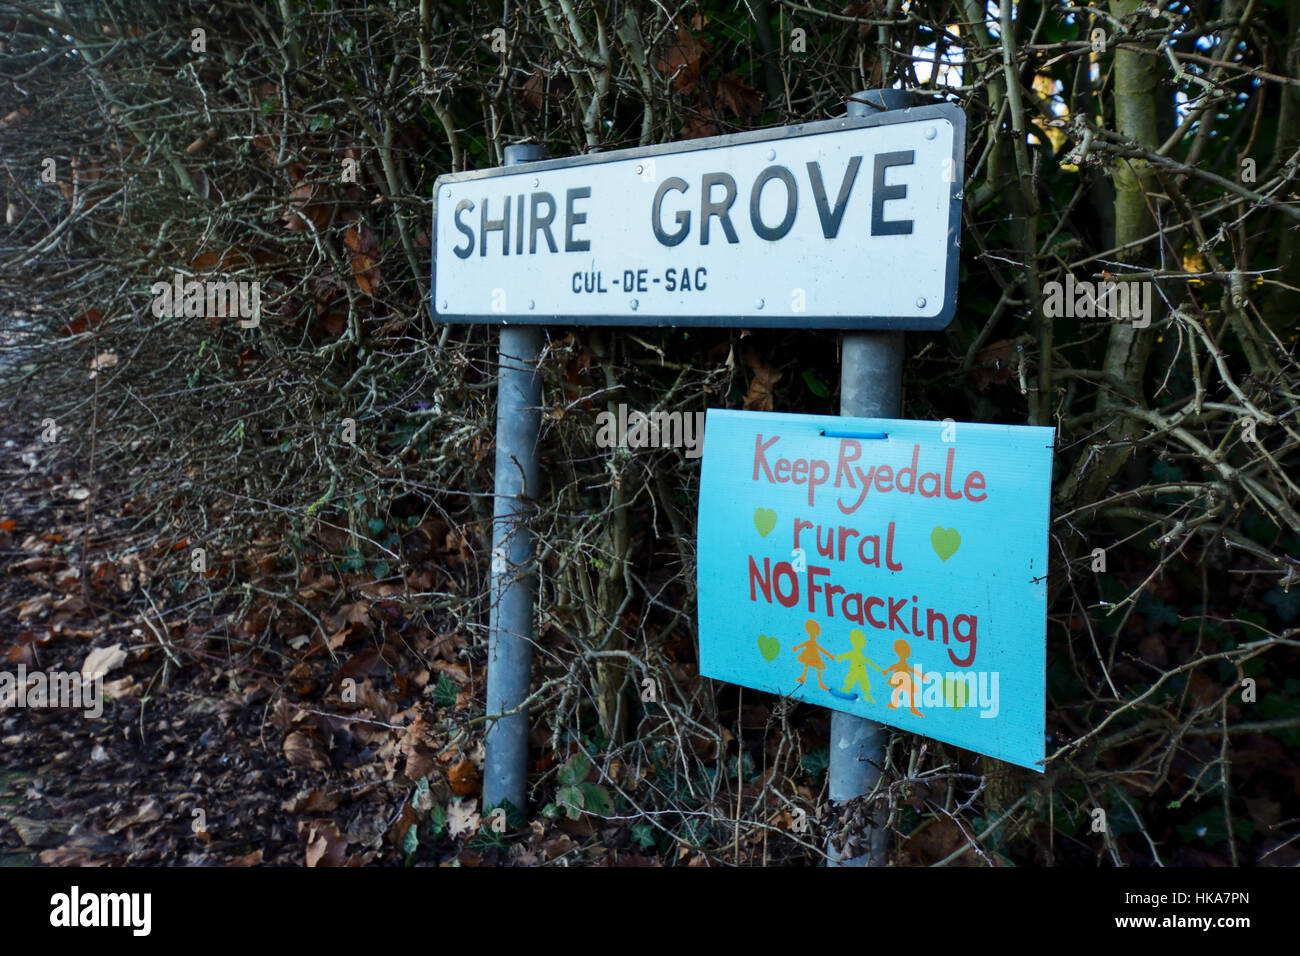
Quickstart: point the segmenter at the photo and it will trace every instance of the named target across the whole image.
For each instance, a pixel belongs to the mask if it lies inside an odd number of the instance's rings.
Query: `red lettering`
[[[759,477],[759,470],[761,466],[770,484],[774,480],[765,456],[766,450],[779,441],[779,436],[773,437],[768,443],[763,443],[761,433],[756,436],[754,466],[752,480],[757,481]]]

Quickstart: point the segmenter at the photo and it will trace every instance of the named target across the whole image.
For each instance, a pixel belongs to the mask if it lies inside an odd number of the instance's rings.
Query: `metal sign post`
[[[486,712],[490,720],[486,734],[483,797],[484,807],[496,807],[505,799],[520,811],[526,808],[528,713],[519,709],[529,693],[535,592],[533,535],[527,524],[538,495],[538,439],[540,426],[541,380],[537,365],[542,343],[542,329],[536,326],[503,325],[500,331],[492,549],[490,580],[490,626]],[[544,159],[546,150],[538,145],[507,146],[504,157],[507,166]]]
[[[904,336],[901,330],[846,332],[842,338],[841,399],[840,415],[861,418],[897,418],[901,412],[901,385]],[[832,713],[828,788],[831,801],[839,804],[870,793],[880,776],[890,729],[884,725],[834,709]],[[915,96],[908,90],[859,91],[847,104],[848,116],[861,116],[892,109],[903,109],[914,105]],[[845,860],[828,844],[828,866],[884,866],[887,858],[887,836],[881,819],[873,819],[866,852]]]

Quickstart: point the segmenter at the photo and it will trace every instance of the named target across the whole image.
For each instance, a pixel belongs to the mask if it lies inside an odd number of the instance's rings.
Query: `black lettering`
[[[787,167],[775,165],[764,169],[755,180],[751,191],[750,210],[751,223],[756,235],[763,239],[771,241],[779,240],[790,231],[794,223],[797,210],[797,186],[794,177]],[[770,228],[761,220],[761,194],[764,186],[773,179],[780,179],[785,185],[787,193],[785,214],[779,225]]]
[[[474,234],[471,228],[461,220],[462,213],[468,211],[472,212],[475,203],[467,199],[463,199],[457,204],[454,214],[454,223],[456,227],[468,240],[465,246],[453,248],[455,255],[460,258],[465,259],[471,256],[474,246]]]
[[[665,277],[666,290],[670,292],[676,291],[676,271],[673,267],[666,270]]]
[[[500,231],[502,235],[502,255],[509,255],[509,238],[510,196],[505,196],[504,201],[504,211],[501,219],[495,220],[488,220],[488,201],[485,196],[481,209],[480,242],[480,257],[486,256],[486,243],[489,232]]]
[[[554,199],[548,192],[531,193],[531,208],[530,212],[531,226],[529,242],[529,252],[534,255],[537,251],[537,232],[544,231],[550,252],[554,253],[558,251],[557,245],[551,231],[551,226],[557,212],[557,207]],[[544,201],[549,210],[545,217],[539,217],[539,208]]]
[[[625,291],[632,291],[634,280],[634,273],[630,270],[624,270],[622,280],[622,289]]]
[[[740,242],[729,217],[729,210],[736,197],[736,185],[733,178],[725,172],[703,174],[701,181],[702,192],[701,207],[700,245],[707,245],[709,241],[710,220],[714,217],[718,218],[729,243],[734,244]],[[725,190],[725,198],[720,202],[712,202],[712,188],[716,185],[722,185]]]
[[[828,208],[826,194],[819,163],[815,162],[808,162],[807,167],[814,197],[822,227],[824,237],[829,239],[837,236],[861,162],[861,156],[852,156],[843,177],[836,202],[833,208]]]
[[[890,167],[914,164],[915,150],[907,150],[877,154],[875,158],[873,183],[871,235],[910,235],[913,231],[913,220],[884,220],[883,215],[883,204],[888,200],[905,198],[907,193],[906,185],[885,186],[885,171]]]
[[[590,240],[574,239],[573,230],[576,225],[586,224],[588,213],[575,211],[574,204],[576,200],[591,197],[591,187],[570,188],[566,192],[565,245],[565,252],[590,251]]]
[[[516,255],[523,255],[524,222],[525,209],[524,202],[524,197],[521,193],[517,198],[516,233]]]
[[[636,290],[639,292],[644,292],[648,291],[647,276],[649,270],[643,269],[637,270],[636,279]]]
[[[575,293],[581,293],[581,272],[574,272],[572,279],[572,291]]]
[[[679,210],[675,215],[675,221],[681,226],[676,232],[670,235],[663,230],[661,220],[661,208],[664,197],[669,190],[677,190],[685,194],[689,185],[679,177],[670,177],[662,182],[656,191],[652,208],[652,230],[656,238],[662,245],[671,247],[681,243],[689,233],[690,223],[690,213],[686,210]]]
[[[695,270],[695,287],[697,291],[702,291],[706,289],[705,278],[707,275],[707,269],[701,267]]]

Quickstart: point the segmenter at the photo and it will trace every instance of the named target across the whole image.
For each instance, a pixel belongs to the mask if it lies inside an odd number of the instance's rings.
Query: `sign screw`
[[[448,306],[448,304],[447,300],[443,300],[441,304],[441,308],[442,310],[446,310]]]
[[[767,158],[769,161],[775,159],[776,155],[776,151],[773,149],[769,149],[767,153]]]
[[[927,300],[923,297],[919,297],[916,301],[916,308],[925,308]]]
[[[450,198],[451,196],[451,191],[452,190],[448,189],[444,191],[444,198]]]
[[[535,301],[530,299],[529,302],[529,309],[532,310],[535,308]]]
[[[635,171],[637,175],[641,175],[643,172],[643,165],[637,165]]]
[[[537,188],[539,184],[539,180],[535,177],[532,182],[533,188]]]
[[[630,303],[631,310],[637,310],[640,302],[636,299],[632,299]]]
[[[932,127],[927,127],[924,133],[925,138],[928,140],[933,140],[937,136],[937,132],[936,128]]]
[[[759,298],[756,304],[756,308],[761,310],[765,304],[765,299]]]

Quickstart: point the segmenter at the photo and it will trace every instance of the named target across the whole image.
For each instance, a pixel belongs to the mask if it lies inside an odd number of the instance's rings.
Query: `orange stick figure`
[[[814,669],[819,686],[824,690],[829,690],[822,679],[822,672],[827,665],[827,661],[823,661],[823,655],[829,660],[834,660],[834,655],[820,647],[815,640],[820,632],[820,627],[814,620],[808,619],[804,626],[809,636],[808,640],[796,645],[792,649],[797,655],[797,662],[804,664],[803,674],[795,681],[801,684],[805,683],[809,667]]]
[[[894,642],[894,651],[900,657],[898,661],[883,671],[889,684],[894,690],[891,702],[886,706],[890,709],[897,709],[901,700],[906,696],[908,707],[911,713],[919,717],[925,717],[917,709],[915,703],[918,676],[908,663],[907,658],[911,650],[909,643],[902,638]]]

